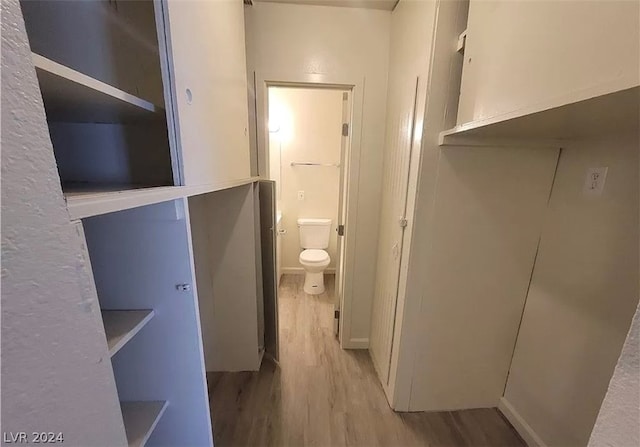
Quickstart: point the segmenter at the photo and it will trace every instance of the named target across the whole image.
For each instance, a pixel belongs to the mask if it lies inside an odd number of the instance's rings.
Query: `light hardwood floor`
[[[395,413],[389,407],[367,350],[341,350],[333,333],[333,275],[326,275],[326,293],[318,296],[306,295],[302,289],[302,275],[284,275],[279,290],[280,338],[280,365],[265,359],[259,372],[208,373],[209,391],[215,447],[236,446],[526,446],[520,437],[495,409],[486,409],[431,413]]]

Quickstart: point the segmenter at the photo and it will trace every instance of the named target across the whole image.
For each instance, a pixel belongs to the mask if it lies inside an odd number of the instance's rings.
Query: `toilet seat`
[[[311,265],[315,265],[327,263],[327,265],[330,261],[330,257],[328,253],[324,250],[316,249],[306,249],[300,253],[299,259],[301,263],[303,263]]]

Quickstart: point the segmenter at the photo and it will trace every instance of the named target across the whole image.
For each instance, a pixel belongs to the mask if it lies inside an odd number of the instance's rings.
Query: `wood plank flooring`
[[[208,373],[209,391],[215,447],[236,446],[522,446],[526,445],[496,409],[485,409],[431,413],[396,413],[390,409],[368,353],[364,350],[341,350],[333,332],[333,275],[326,275],[326,293],[316,296],[306,295],[302,289],[302,275],[284,275],[279,290],[280,338],[280,364],[265,359],[259,372]]]

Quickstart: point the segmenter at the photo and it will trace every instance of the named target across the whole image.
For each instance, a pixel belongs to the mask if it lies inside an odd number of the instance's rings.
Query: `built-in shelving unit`
[[[154,429],[168,406],[168,402],[164,401],[134,401],[132,402],[121,402],[121,407],[123,419],[129,447],[144,447]]]
[[[36,70],[63,192],[113,191],[170,186],[181,184],[180,164],[175,152],[173,133],[169,129],[166,110],[167,104],[154,2],[150,0],[120,3],[103,0],[82,3],[29,0],[21,2],[32,53],[31,57]]]
[[[604,85],[580,92],[573,92],[568,95],[498,116],[462,124],[440,133],[439,142],[440,146],[482,146],[487,145],[496,146],[503,142],[507,144],[548,145],[556,146],[561,144],[563,140],[581,138],[608,132],[619,132],[636,128],[639,118],[640,87],[631,82],[622,82],[615,86]]]
[[[149,445],[211,445],[211,430],[195,290],[193,266],[190,255],[188,212],[185,198],[178,198],[144,206],[140,205],[121,211],[83,218],[82,223],[102,317],[115,385],[130,446],[142,446],[148,440]],[[163,414],[165,401],[170,403],[170,410]]]
[[[94,284],[97,299],[103,322],[94,329],[104,333],[114,383],[99,385],[111,387],[121,405],[121,410],[105,401],[104,409],[118,425],[120,445],[127,435],[129,446],[158,445],[213,445],[194,272],[193,244],[205,245],[205,240],[191,237],[188,197],[244,186],[244,190],[260,178],[251,176],[248,126],[245,47],[241,2],[204,2],[196,8],[163,0],[60,2],[41,0],[20,0],[21,8],[42,98],[61,187],[71,220],[83,231]],[[218,55],[218,64],[202,64],[202,54]],[[256,284],[244,281],[241,288],[256,294]],[[259,247],[253,239],[243,242],[255,252]],[[246,226],[254,236],[255,215]],[[215,215],[229,210],[203,209]],[[237,259],[238,266],[246,263],[246,259]],[[255,313],[248,325],[257,323]]]
[[[36,70],[49,121],[109,123],[116,123],[143,119],[158,118],[163,120],[164,116],[158,114],[163,108],[75,70],[33,52],[32,57]]]
[[[245,179],[194,186],[159,187],[135,189],[125,189],[117,186],[110,190],[99,189],[64,192],[71,219],[81,219],[89,217],[167,201],[227,189],[255,182],[261,178],[251,177]]]
[[[110,355],[113,356],[147,324],[155,315],[153,310],[102,310],[102,316]]]

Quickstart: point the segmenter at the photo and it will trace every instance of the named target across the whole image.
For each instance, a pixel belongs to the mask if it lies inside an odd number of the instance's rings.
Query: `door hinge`
[[[400,227],[404,228],[407,227],[408,224],[408,220],[404,217],[402,217],[399,219],[399,223]]]
[[[343,123],[342,126],[342,136],[349,136],[349,124],[347,123]]]
[[[338,225],[337,228],[337,232],[339,236],[344,236],[344,232],[345,228],[344,225]]]
[[[340,317],[340,310],[334,310],[334,319],[339,319]]]

